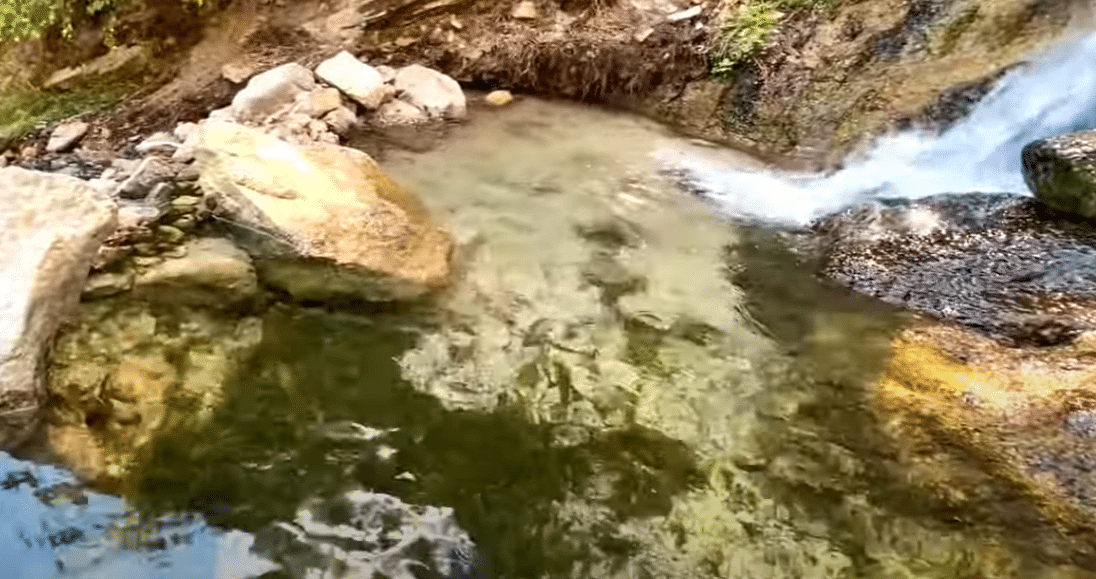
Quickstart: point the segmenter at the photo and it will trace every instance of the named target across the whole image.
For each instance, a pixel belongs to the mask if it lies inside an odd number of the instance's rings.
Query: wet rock
[[[1087,131],[1041,139],[1028,144],[1022,150],[1023,175],[1028,186],[1038,199],[1052,208],[1073,213],[1090,218],[1096,217],[1096,131]]]
[[[381,106],[378,110],[374,118],[375,123],[382,126],[390,126],[411,125],[423,123],[429,121],[427,114],[420,109],[402,100],[393,100]]]
[[[75,146],[77,142],[86,135],[90,127],[89,123],[79,121],[60,124],[56,127],[51,134],[46,146],[47,152],[63,152],[68,150]]]
[[[74,323],[59,338],[51,354],[48,390],[52,400],[47,438],[54,453],[82,477],[117,484],[149,456],[140,450],[167,431],[173,435],[204,426],[223,400],[225,383],[251,358],[262,337],[262,323],[257,318],[228,316],[212,310],[178,307],[154,312],[143,302],[119,297],[82,303]]]
[[[84,286],[81,297],[86,300],[90,300],[103,298],[124,293],[132,289],[134,282],[134,275],[132,270],[126,269],[121,272],[98,272],[89,276]]]
[[[340,136],[346,136],[357,121],[357,117],[354,112],[345,107],[341,106],[323,116],[322,120],[327,124],[331,131]]]
[[[1096,368],[1091,361],[1096,353],[1096,334],[1089,333],[1068,346],[1010,348],[967,329],[925,320],[896,336],[888,362],[876,389],[874,404],[901,452],[919,462],[910,481],[947,503],[1007,529],[1025,529],[1025,547],[1086,565],[1096,541],[1090,522],[1096,514],[1096,477],[1092,476],[1096,455],[1091,442],[1096,432]]]
[[[510,91],[502,90],[496,90],[488,94],[484,97],[484,101],[493,106],[500,107],[507,105],[513,102],[514,98]]]
[[[419,108],[433,118],[462,119],[468,115],[465,96],[458,82],[443,73],[418,65],[411,65],[398,70],[393,82],[400,98]]]
[[[0,171],[0,254],[8,257],[0,261],[1,278],[5,286],[0,304],[0,446],[8,447],[21,441],[33,428],[44,389],[43,357],[61,322],[71,311],[79,296],[96,250],[114,226],[117,209],[111,201],[78,179],[9,167]]]
[[[248,255],[226,239],[214,238],[195,239],[185,245],[185,255],[179,258],[167,259],[137,276],[134,288],[139,295],[154,301],[203,307],[231,307],[254,298],[259,291],[255,270]],[[179,240],[185,235],[181,231],[171,226]],[[168,228],[162,225],[158,232]]]
[[[386,176],[371,158],[358,151],[327,144],[298,147],[236,124],[210,123],[205,126],[198,152],[202,188],[212,211],[227,223],[236,241],[254,257],[262,280],[302,301],[347,298],[384,301],[416,298],[447,283],[451,272],[452,239],[434,224],[420,202]]]
[[[119,185],[114,195],[123,199],[145,199],[156,186],[172,180],[176,174],[176,167],[169,162],[159,157],[150,157],[143,160],[129,177]]]
[[[316,89],[315,78],[310,70],[296,63],[289,63],[259,74],[251,78],[245,88],[234,96],[230,109],[231,116],[237,120],[257,122],[269,117],[283,107],[292,105],[298,95]]]
[[[855,207],[818,220],[812,228],[822,236],[823,272],[843,285],[893,304],[971,327],[1017,344],[1055,344],[1069,341],[1096,326],[1096,231],[1087,223],[1063,213],[1055,213],[1033,199],[1017,195],[972,193],[934,196],[916,200],[883,200]]]
[[[383,78],[374,68],[360,61],[348,52],[344,51],[322,63],[316,68],[316,75],[320,78],[338,89],[367,109],[372,110],[380,106],[388,95]]]
[[[453,508],[410,505],[390,495],[361,491],[353,491],[329,501],[314,501],[300,509],[292,524],[283,523],[272,525],[256,535],[255,551],[285,566],[290,575],[302,577],[332,572],[337,568],[347,576],[393,579],[415,579],[426,576],[442,579],[471,579],[479,576],[476,548],[466,532],[459,527]]]

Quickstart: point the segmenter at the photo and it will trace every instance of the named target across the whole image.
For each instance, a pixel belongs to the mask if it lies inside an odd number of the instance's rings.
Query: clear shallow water
[[[777,232],[729,224],[658,176],[664,157],[720,156],[724,163],[750,163],[730,153],[696,149],[643,119],[570,104],[525,100],[507,109],[479,112],[432,153],[390,153],[381,162],[425,200],[464,244],[460,280],[435,308],[357,315],[279,305],[263,315],[263,340],[251,362],[225,388],[224,402],[201,431],[172,431],[160,437],[129,484],[129,503],[148,518],[179,512],[198,513],[202,533],[219,538],[218,528],[254,534],[273,522],[290,521],[301,502],[361,487],[389,494],[410,503],[451,507],[480,550],[484,578],[991,578],[1077,579],[1095,576],[1082,570],[1037,561],[1011,531],[965,520],[906,485],[904,466],[873,410],[871,385],[887,358],[891,335],[907,321],[904,315],[818,282],[804,259],[786,250]],[[138,561],[114,577],[202,577],[186,569],[189,545],[136,554],[108,542],[106,561]],[[60,557],[66,548],[33,549],[13,539],[9,559],[18,565]],[[25,495],[12,495],[31,519],[50,517]],[[355,424],[383,433],[372,439],[344,435]],[[120,500],[103,496],[115,513],[124,508]],[[93,525],[97,519],[76,513],[77,520]],[[278,570],[265,577],[296,577]]]
[[[691,160],[668,164],[684,169],[695,183],[727,214],[784,223],[801,224],[847,205],[875,196],[917,198],[940,193],[987,192],[1028,193],[1021,172],[1020,151],[1030,140],[1096,127],[1096,34],[1088,33],[1007,73],[969,115],[941,134],[907,131],[878,138],[860,158],[849,160],[844,168],[828,175],[796,175],[772,171],[743,171],[703,161]]]

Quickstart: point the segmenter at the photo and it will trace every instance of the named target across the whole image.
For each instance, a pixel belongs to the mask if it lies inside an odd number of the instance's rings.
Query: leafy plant
[[[731,74],[735,66],[753,56],[764,46],[774,28],[784,16],[777,4],[763,0],[758,2],[752,2],[740,5],[734,13],[725,13],[713,45],[711,55],[711,71],[713,76],[724,78]]]
[[[112,14],[129,0],[87,0],[83,2],[76,0],[0,0],[0,46],[19,42],[36,37],[49,30],[57,30],[65,39],[71,36],[74,24],[79,21],[81,16],[94,17]],[[201,6],[205,0],[178,0]]]

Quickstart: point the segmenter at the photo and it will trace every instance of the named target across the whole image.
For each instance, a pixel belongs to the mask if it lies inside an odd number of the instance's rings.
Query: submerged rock
[[[44,357],[60,324],[75,305],[99,245],[114,227],[117,208],[109,199],[79,179],[9,167],[0,170],[0,253],[0,276],[5,285],[0,304],[0,446],[7,447],[21,441],[33,427],[44,388]]]
[[[1022,151],[1022,162],[1024,178],[1028,186],[1038,199],[1053,208],[1091,218],[1096,217],[1096,131],[1086,131],[1037,140],[1025,146]]]
[[[451,274],[452,239],[435,225],[420,202],[385,175],[371,158],[359,151],[326,144],[298,147],[237,124],[207,123],[197,152],[202,186],[213,212],[229,225],[238,243],[254,257],[263,282],[281,289],[300,301],[346,298],[380,301],[412,299],[445,285]]]
[[[1096,329],[1096,231],[1088,223],[1051,211],[1033,199],[1017,195],[972,193],[957,195],[939,195],[916,200],[901,199],[870,202],[815,221],[813,229],[821,235],[824,273],[849,288],[899,306],[972,327],[1019,344],[1055,344],[1069,341],[1086,330]]]
[[[390,495],[361,491],[353,491],[329,501],[314,501],[299,510],[293,524],[278,522],[257,534],[255,550],[282,564],[289,575],[295,577],[312,577],[315,572],[331,572],[341,568],[339,576],[393,579],[417,579],[421,577],[434,577],[440,579],[473,579],[478,576],[476,548],[466,532],[460,529],[452,508],[410,505]]]
[[[954,508],[962,508],[970,516],[1010,530],[1025,529],[1024,545],[1044,555],[1091,568],[1096,562],[1092,555],[1096,540],[1090,524],[1096,514],[1096,475],[1096,449],[1092,444],[1096,411],[1096,367],[1090,362],[1096,354],[1096,334],[1089,332],[1072,344],[1049,348],[1009,348],[971,331],[929,321],[907,329],[894,340],[891,356],[876,389],[875,406],[904,456],[912,458],[911,482],[924,488]]]

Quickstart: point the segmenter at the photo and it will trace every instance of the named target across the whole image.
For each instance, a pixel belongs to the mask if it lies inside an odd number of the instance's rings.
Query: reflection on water
[[[732,225],[657,177],[657,154],[691,155],[691,148],[649,122],[596,109],[528,100],[504,110],[479,113],[434,152],[389,154],[385,165],[423,197],[463,242],[461,279],[433,310],[363,315],[279,306],[264,313],[262,341],[250,362],[225,386],[224,401],[202,430],[161,433],[133,482],[133,501],[148,513],[197,512],[212,524],[255,534],[298,517],[301,504],[362,489],[392,495],[409,504],[450,507],[477,547],[480,577],[516,578],[1083,578],[1094,574],[1038,562],[1003,532],[957,514],[906,484],[906,465],[893,448],[871,402],[871,384],[888,355],[891,334],[906,321],[899,313],[822,284],[776,232]],[[286,569],[268,577],[306,576]]]

